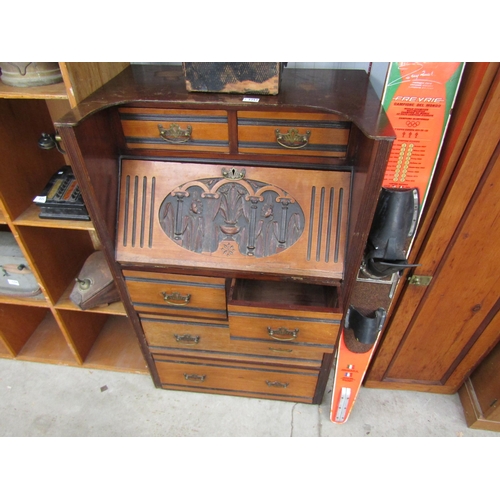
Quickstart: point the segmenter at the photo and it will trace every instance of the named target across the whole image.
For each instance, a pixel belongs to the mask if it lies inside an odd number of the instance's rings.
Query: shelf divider
[[[5,358],[12,359],[14,358],[14,354],[11,351],[6,345],[1,337],[0,338],[0,358]]]

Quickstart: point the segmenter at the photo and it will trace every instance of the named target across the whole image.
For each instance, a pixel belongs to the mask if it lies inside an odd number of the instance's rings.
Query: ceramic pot
[[[29,87],[47,85],[62,82],[62,76],[58,63],[38,62],[0,62],[1,75],[0,78],[4,84],[17,87]]]

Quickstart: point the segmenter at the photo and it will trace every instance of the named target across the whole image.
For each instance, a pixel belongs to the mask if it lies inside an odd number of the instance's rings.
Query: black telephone
[[[62,167],[53,175],[44,189],[34,200],[35,204],[41,208],[39,218],[54,219],[90,220],[78,184],[70,166],[67,165]]]

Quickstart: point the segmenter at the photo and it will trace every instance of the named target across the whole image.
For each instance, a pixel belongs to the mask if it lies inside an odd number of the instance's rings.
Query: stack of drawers
[[[324,354],[333,353],[341,316],[335,309],[334,288],[314,285],[287,284],[286,304],[281,282],[215,278],[124,270],[125,279],[133,305],[138,312],[146,339],[154,359],[163,388],[267,398],[309,403],[313,402]],[[295,303],[289,301],[292,296],[296,298]]]
[[[124,138],[129,151],[176,153],[169,160],[137,156],[122,160],[116,260],[122,264],[125,281],[163,388],[267,398],[308,403],[320,402],[333,357],[341,316],[337,293],[343,274],[351,179],[349,170],[302,167],[300,171],[288,168],[295,157],[316,157],[316,164],[346,158],[351,124],[339,115],[323,113],[203,109],[166,109],[131,106],[118,109]],[[259,255],[251,249],[252,238],[275,238],[283,248],[269,247]],[[212,154],[233,156],[229,164],[210,160]],[[294,242],[282,243],[282,235],[294,231]],[[259,155],[273,155],[273,162],[259,160]],[[197,163],[188,154],[204,155]],[[287,169],[280,168],[280,161],[289,165]],[[293,228],[290,223],[294,216],[297,222]],[[185,275],[185,269],[195,270]]]
[[[151,149],[181,151],[230,152],[230,142],[237,144],[238,153],[301,155],[345,158],[346,155],[351,123],[340,116],[335,114],[243,111],[237,111],[236,137],[231,137],[227,110],[195,110],[140,108],[129,107],[119,109],[124,136],[128,147],[132,149]]]

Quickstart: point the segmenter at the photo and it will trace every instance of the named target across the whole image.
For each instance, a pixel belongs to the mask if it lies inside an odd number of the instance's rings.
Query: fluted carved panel
[[[350,179],[350,173],[306,170],[300,172],[267,167],[226,167],[219,165],[186,164],[159,161],[123,160],[117,246],[117,257],[120,261],[182,264],[240,270],[258,270],[260,266],[269,272],[300,275],[306,273],[336,279],[342,276],[345,250]]]

